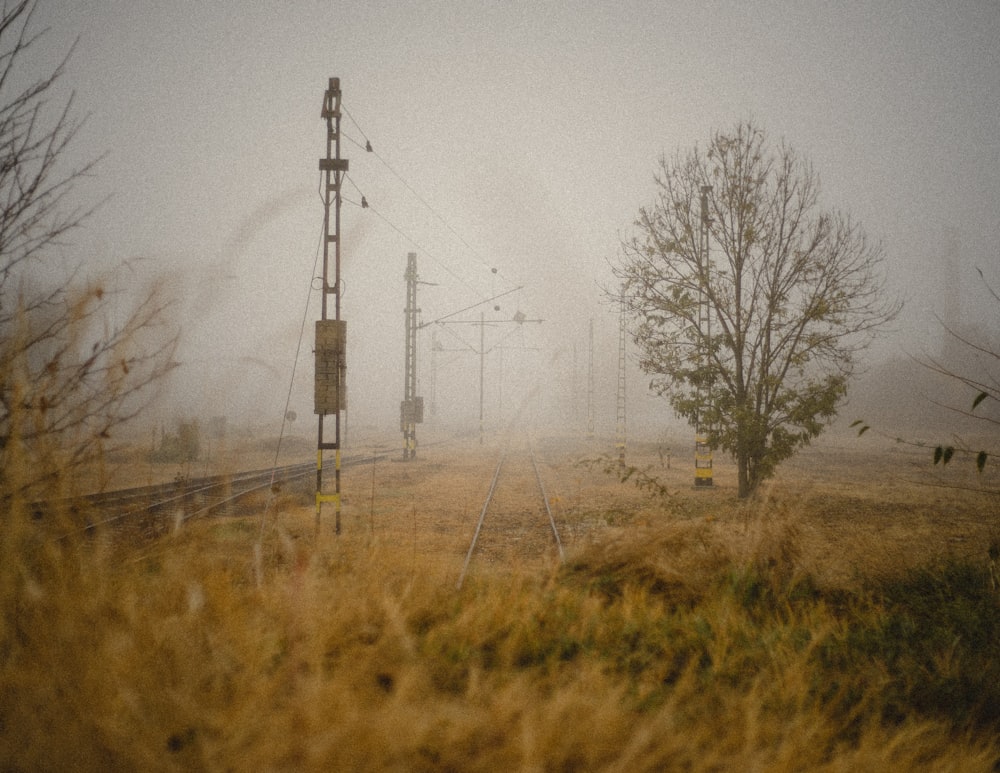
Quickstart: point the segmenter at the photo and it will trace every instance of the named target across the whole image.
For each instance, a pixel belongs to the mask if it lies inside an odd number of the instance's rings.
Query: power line
[[[357,147],[361,150],[367,152],[367,147],[363,144],[346,133],[342,131],[341,134],[346,140]],[[370,147],[370,143],[368,143],[368,147]]]
[[[379,153],[374,149],[370,137],[342,100],[341,108],[363,139],[363,143],[355,138],[342,133],[347,140],[366,152],[372,154],[455,238],[484,266],[490,268],[492,276],[491,294],[496,292],[496,279],[501,278],[502,285],[512,286],[506,276],[502,276],[498,268],[490,264],[396,169]],[[416,240],[388,218],[383,212],[372,207],[355,182],[349,175],[344,174],[361,196],[361,207],[370,209],[388,225],[421,252],[481,299],[485,296],[468,282],[460,277],[437,256],[419,244]]]
[[[438,219],[445,228],[467,248],[472,255],[495,274],[499,273],[498,269],[485,260],[473,246],[432,206],[416,190],[413,186],[374,149],[368,136],[346,106],[342,105],[343,110],[361,134],[365,141],[364,150],[373,154],[406,188],[429,211]],[[354,140],[350,140],[360,147],[362,146]]]
[[[412,237],[367,201],[366,197],[362,194],[360,202],[356,202],[344,197],[344,202],[369,210],[382,220],[388,226],[395,231],[413,246],[436,263],[445,271],[479,297],[485,299],[484,295],[451,269],[431,252],[425,248]],[[352,179],[352,184],[357,188]]]
[[[298,366],[307,323],[308,313],[312,292],[312,286],[307,293],[303,311],[303,315],[292,366],[279,435],[272,464],[272,473],[270,493],[261,516],[260,532],[258,539],[258,546],[263,538],[263,532],[267,515],[274,500],[273,490],[279,455],[289,415],[289,408],[291,401],[296,372]],[[317,242],[312,271],[312,277],[316,276],[324,233],[321,228]]]
[[[511,289],[504,292],[482,300],[476,303],[455,311],[449,313],[432,321],[422,323],[419,327],[425,327],[434,324],[442,323],[452,317],[477,307],[485,303],[492,301],[523,289],[521,286]]]

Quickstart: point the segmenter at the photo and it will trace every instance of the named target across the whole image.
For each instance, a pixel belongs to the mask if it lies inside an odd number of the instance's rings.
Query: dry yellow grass
[[[930,710],[894,717],[888,699],[892,660],[837,666],[859,629],[878,631],[883,610],[863,589],[866,577],[904,574],[927,558],[983,555],[997,528],[989,501],[973,494],[925,500],[920,489],[879,490],[870,459],[845,480],[824,457],[804,457],[750,506],[735,500],[725,464],[718,464],[718,490],[693,493],[688,466],[675,459],[667,470],[655,447],[630,449],[630,462],[649,466],[676,493],[662,500],[576,461],[596,453],[540,443],[539,454],[569,555],[566,566],[528,560],[512,567],[479,565],[459,592],[454,588],[497,452],[472,446],[427,448],[413,464],[385,460],[344,469],[344,533],[332,536],[327,511],[318,537],[308,498],[286,493],[260,518],[196,521],[158,542],[132,546],[91,538],[54,541],[16,506],[5,516],[0,575],[4,619],[0,643],[0,768],[14,770],[690,770],[877,770],[988,771],[1000,760],[994,729],[956,724]]]
[[[693,491],[693,465],[682,441],[671,444],[632,443],[626,463],[654,477],[668,490],[667,496],[654,496],[633,484],[637,476],[622,484],[607,443],[539,440],[535,449],[564,543],[572,549],[596,539],[607,542],[679,521],[699,521],[732,541],[734,551],[753,549],[754,544],[778,545],[777,534],[793,534],[799,563],[823,582],[845,586],[858,577],[906,570],[937,559],[961,557],[985,558],[988,545],[1000,536],[1000,498],[977,489],[1000,488],[996,470],[979,479],[966,469],[934,470],[928,451],[891,445],[873,448],[846,440],[808,449],[786,464],[750,503],[735,498],[735,470],[725,458],[715,459],[715,490]],[[500,450],[471,444],[426,448],[415,462],[380,460],[344,470],[344,524],[358,533],[367,531],[374,540],[410,548],[415,555],[465,555]]]

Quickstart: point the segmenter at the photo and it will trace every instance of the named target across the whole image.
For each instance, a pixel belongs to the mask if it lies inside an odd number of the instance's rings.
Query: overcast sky
[[[303,318],[309,320],[298,366],[300,415],[311,416],[312,320],[318,317],[317,293],[309,291],[323,221],[317,162],[326,149],[320,107],[329,76],[340,77],[345,108],[343,153],[351,163],[344,191],[344,317],[349,324],[351,409],[362,419],[395,414],[402,393],[403,275],[407,251],[417,251],[421,279],[420,304],[426,321],[520,285],[526,289],[504,298],[490,334],[527,348],[507,357],[534,370],[569,361],[576,346],[578,372],[585,370],[586,321],[594,316],[600,351],[617,346],[616,318],[601,302],[600,286],[610,281],[609,265],[640,206],[653,201],[652,175],[659,155],[705,143],[711,131],[750,116],[811,160],[822,181],[824,205],[848,212],[886,246],[892,287],[909,302],[891,351],[928,338],[949,279],[967,307],[979,290],[975,267],[1000,280],[1000,4],[995,0],[956,2],[433,2],[156,2],[145,0],[42,2],[36,23],[50,28],[42,51],[51,59],[79,39],[66,74],[80,112],[90,114],[80,144],[108,155],[88,190],[113,197],[76,242],[81,255],[111,264],[142,256],[150,267],[172,271],[185,305],[185,359],[191,398],[209,413],[226,413],[237,403],[282,407]],[[452,353],[436,378],[456,382],[478,373],[477,332],[470,324],[438,333],[468,354]],[[612,414],[616,358],[598,364]],[[547,322],[504,333],[516,310]],[[945,260],[949,232],[958,237],[957,261]],[[975,318],[997,325],[995,306]],[[361,150],[367,138],[379,157]],[[372,209],[355,206],[364,194]]]

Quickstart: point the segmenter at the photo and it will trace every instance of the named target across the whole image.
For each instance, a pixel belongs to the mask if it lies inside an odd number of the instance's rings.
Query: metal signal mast
[[[316,530],[320,525],[321,507],[324,502],[334,503],[335,509],[335,533],[339,534],[341,527],[341,412],[346,410],[346,323],[341,318],[341,261],[340,246],[341,183],[348,169],[348,160],[340,157],[341,94],[339,78],[330,78],[324,95],[321,117],[327,123],[326,156],[319,159],[324,210],[322,297],[321,319],[316,321],[315,338],[315,412],[318,416],[318,432],[316,490]],[[334,492],[326,493],[323,486],[323,455],[325,450],[333,450],[335,455],[334,473],[335,481]],[[324,436],[324,417],[334,416],[334,438],[331,442]],[[329,298],[334,295],[334,318],[329,318]],[[334,281],[330,283],[331,256]]]
[[[702,185],[701,190],[701,221],[699,251],[703,270],[698,305],[698,330],[704,345],[709,344],[711,337],[711,316],[707,284],[709,280],[709,230],[713,221],[710,216],[708,198],[712,190],[712,185]],[[700,410],[696,421],[695,444],[695,470],[694,487],[713,487],[713,458],[701,412]],[[701,402],[700,388],[697,402]]]
[[[588,373],[587,396],[587,437],[591,439],[594,435],[594,330],[593,317],[589,321],[588,356]]]
[[[407,287],[406,307],[404,311],[406,339],[405,346],[405,362],[404,395],[400,408],[400,419],[404,442],[403,459],[408,460],[416,457],[416,424],[423,422],[423,398],[416,395],[417,377],[417,334],[419,327],[417,321],[418,310],[417,303],[417,286],[418,282],[416,253],[410,252],[408,256],[407,268],[404,276]]]
[[[619,458],[619,465],[624,467],[625,461],[626,439],[626,327],[625,312],[626,306],[624,286],[620,295],[619,328],[618,373],[616,416],[616,446]]]

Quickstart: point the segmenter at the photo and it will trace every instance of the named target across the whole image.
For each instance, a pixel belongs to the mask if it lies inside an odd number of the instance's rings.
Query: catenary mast
[[[316,475],[316,530],[320,528],[321,508],[324,503],[332,503],[335,509],[335,533],[339,534],[341,525],[341,415],[346,409],[346,323],[341,318],[341,241],[340,237],[341,185],[348,168],[348,160],[341,158],[341,92],[339,78],[330,78],[324,96],[321,117],[327,124],[326,155],[318,161],[322,179],[324,223],[321,318],[316,322],[315,339],[315,412],[318,416],[317,468]],[[324,491],[324,453],[327,449],[334,451],[334,491]],[[334,436],[331,441],[325,433],[324,418],[333,416]],[[329,296],[333,296],[333,319],[329,315]],[[333,272],[332,285],[330,279],[331,267]]]

